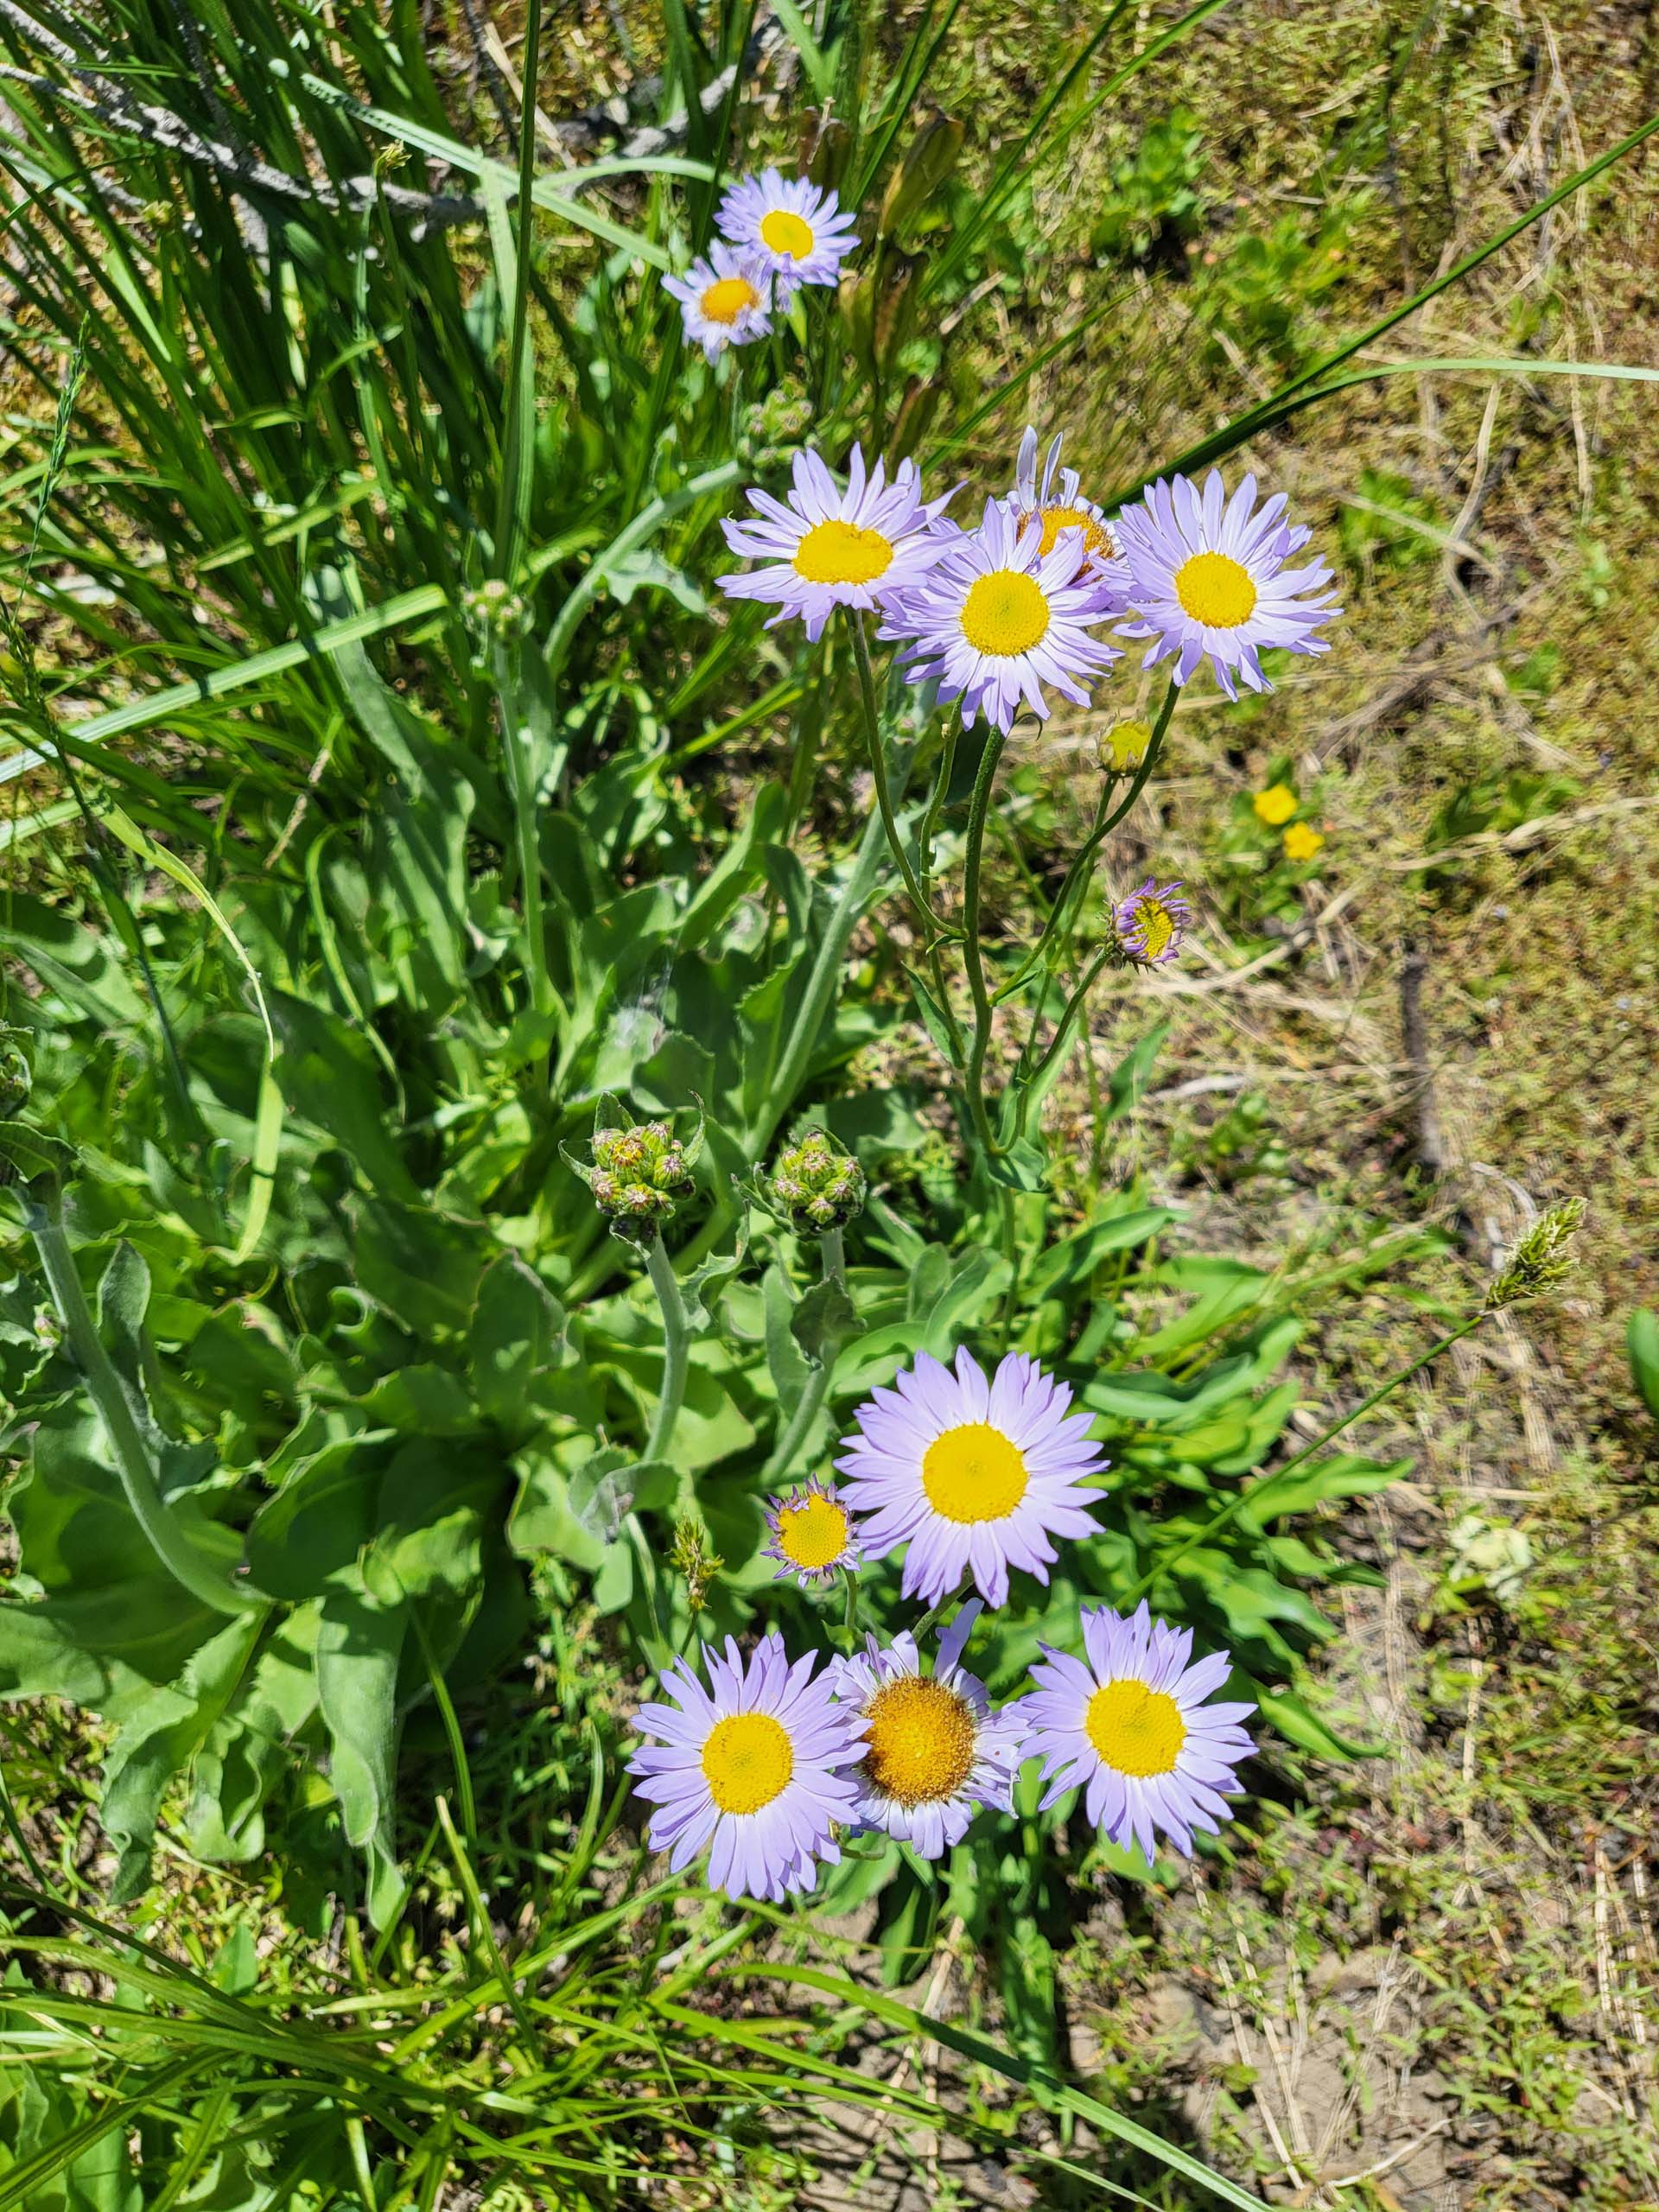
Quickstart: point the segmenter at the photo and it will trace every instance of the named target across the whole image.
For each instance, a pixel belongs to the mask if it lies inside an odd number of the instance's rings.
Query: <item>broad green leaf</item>
[[[1633,1311],[1628,1325],[1627,1342],[1630,1362],[1636,1387],[1650,1414],[1659,1421],[1659,1317],[1646,1308]]]
[[[365,1856],[369,1912],[376,1927],[387,1925],[402,1899],[404,1884],[396,1860],[394,1823],[396,1700],[399,1662],[408,1624],[406,1604],[388,1606],[371,1599],[353,1572],[346,1570],[332,1578],[323,1599],[316,1645],[317,1694],[330,1748],[330,1770],[347,1838]]]

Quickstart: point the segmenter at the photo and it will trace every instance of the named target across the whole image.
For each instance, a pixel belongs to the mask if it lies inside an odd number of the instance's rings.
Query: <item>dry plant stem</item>
[[[845,607],[844,613],[853,646],[866,732],[867,747],[881,823],[909,896],[930,945],[938,937],[954,934],[933,912],[902,843],[894,814],[881,738],[874,678],[862,612]]]

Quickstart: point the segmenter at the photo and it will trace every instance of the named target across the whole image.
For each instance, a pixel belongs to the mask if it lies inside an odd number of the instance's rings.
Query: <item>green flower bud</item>
[[[821,1234],[844,1227],[861,1211],[868,1185],[860,1164],[821,1128],[808,1128],[780,1152],[769,1180],[762,1183],[762,1197],[800,1234]]]
[[[674,1215],[679,1204],[693,1194],[696,1186],[690,1170],[702,1133],[689,1142],[677,1138],[664,1122],[655,1121],[645,1124],[615,1123],[596,1128],[591,1141],[591,1163],[566,1154],[567,1160],[586,1180],[597,1207],[618,1236],[634,1244],[645,1245]]]

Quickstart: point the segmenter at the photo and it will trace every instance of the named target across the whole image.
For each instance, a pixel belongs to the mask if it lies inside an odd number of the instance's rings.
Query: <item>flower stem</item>
[[[963,957],[975,1015],[975,1026],[965,1070],[965,1095],[974,1130],[988,1161],[998,1156],[1001,1150],[991,1130],[983,1093],[983,1071],[990,1039],[993,1007],[986,984],[980,934],[981,873],[987,820],[997,768],[1008,734],[993,728],[988,734],[976,774],[968,823],[963,880],[964,925]]]
[[[954,932],[932,911],[900,838],[889,787],[868,639],[861,610],[843,608],[856,664],[868,748],[880,821],[911,900],[929,941]]]
[[[1200,1529],[1143,1575],[1117,1603],[1123,1607],[1134,1605],[1150,1591],[1155,1582],[1230,1523],[1247,1505],[1261,1500],[1262,1492],[1323,1448],[1395,1392],[1411,1377],[1481,1325],[1492,1309],[1484,1308],[1382,1383],[1349,1412],[1261,1481],[1236,1493]]]
[[[664,1366],[659,1397],[644,1452],[646,1461],[660,1460],[666,1452],[683,1404],[687,1376],[689,1325],[671,1264],[659,1233],[654,1233],[646,1251],[648,1273],[661,1309],[664,1338]]]
[[[810,1373],[795,1408],[764,1470],[762,1480],[769,1482],[786,1477],[800,1448],[809,1438],[828,1395],[835,1361],[833,1351]],[[824,1232],[819,1238],[823,1279],[836,1283],[845,1294],[847,1288],[844,1269],[843,1231],[838,1228]]]

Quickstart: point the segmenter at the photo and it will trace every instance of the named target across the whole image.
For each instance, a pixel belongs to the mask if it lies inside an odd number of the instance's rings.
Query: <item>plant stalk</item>
[[[646,1251],[648,1273],[661,1309],[664,1336],[664,1368],[658,1401],[645,1446],[645,1457],[647,1461],[659,1461],[665,1454],[682,1408],[686,1387],[690,1333],[688,1321],[671,1263],[659,1233],[654,1233]]]
[[[763,1480],[770,1482],[787,1476],[796,1454],[810,1435],[828,1395],[834,1363],[834,1354],[821,1360],[810,1376],[793,1412],[763,1471]],[[819,1239],[823,1280],[836,1283],[846,1293],[842,1230],[837,1228],[823,1233]]]

